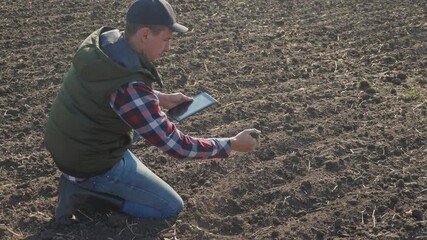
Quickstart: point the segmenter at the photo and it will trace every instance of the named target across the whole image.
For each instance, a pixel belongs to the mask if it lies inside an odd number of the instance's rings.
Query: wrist
[[[159,101],[159,105],[162,107],[164,107],[165,99],[164,100],[165,94],[159,91],[155,91],[156,94]]]
[[[230,140],[231,149],[232,151],[236,151],[238,143],[237,144],[237,139],[235,137],[231,137]]]

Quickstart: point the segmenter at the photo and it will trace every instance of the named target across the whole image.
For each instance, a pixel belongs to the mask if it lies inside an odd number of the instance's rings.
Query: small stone
[[[386,211],[387,209],[388,208],[384,205],[380,205],[378,208],[378,212],[382,213]]]
[[[390,206],[393,207],[398,203],[399,199],[397,196],[393,196],[391,197],[390,198]]]
[[[412,210],[412,217],[414,217],[416,221],[423,221],[423,211],[416,209],[414,210]]]
[[[312,187],[311,183],[309,182],[311,181],[303,181],[301,184],[300,189],[304,191],[311,191]]]
[[[320,126],[319,127],[318,125],[317,130],[319,134],[323,134],[324,132],[324,127]]]
[[[308,114],[308,115],[312,117],[316,117],[317,115],[317,110],[313,107],[308,107],[307,106],[306,111]]]
[[[338,171],[339,169],[339,162],[337,161],[326,161],[325,164],[325,168],[330,171]]]
[[[277,238],[279,236],[279,232],[278,231],[274,231],[271,233],[271,237],[273,238]]]
[[[280,225],[281,223],[280,219],[276,217],[275,216],[272,220],[273,224],[276,225]]]
[[[407,77],[406,74],[402,73],[398,73],[396,76],[396,78],[400,79],[401,80],[406,80]]]
[[[404,226],[404,227],[407,231],[411,231],[417,229],[417,225],[414,223],[406,223]]]
[[[384,236],[386,238],[384,239],[395,240],[399,240],[400,238],[398,234],[394,233],[389,233]]]
[[[396,184],[396,187],[400,188],[404,188],[405,184],[403,180],[404,179],[399,179]]]
[[[348,201],[349,204],[353,206],[355,206],[360,202],[356,201],[358,200],[352,199]]]
[[[335,230],[336,229],[340,229],[343,223],[343,220],[341,218],[337,218],[334,223]]]
[[[396,59],[394,57],[390,56],[386,56],[381,59],[384,64],[389,65],[390,65],[396,62]]]
[[[281,184],[285,183],[285,180],[284,179],[279,177],[279,178],[274,179],[272,182],[274,184]]]
[[[315,234],[317,239],[323,239],[326,234],[327,233],[323,230],[315,228],[311,228],[311,231]]]
[[[376,93],[376,90],[373,88],[368,88],[364,91],[368,94],[371,94],[372,95]]]
[[[230,221],[231,221],[231,224],[235,226],[239,226],[242,227],[244,223],[244,219],[240,216],[233,216]]]
[[[159,163],[163,165],[167,163],[167,158],[163,156],[160,156],[159,159]]]
[[[191,232],[191,228],[192,229],[190,225],[188,223],[184,223],[180,225],[179,225],[178,229],[179,233],[183,234],[184,233]]]
[[[370,83],[368,81],[364,80],[363,80],[359,82],[358,88],[361,90],[365,90],[369,88],[370,88]]]

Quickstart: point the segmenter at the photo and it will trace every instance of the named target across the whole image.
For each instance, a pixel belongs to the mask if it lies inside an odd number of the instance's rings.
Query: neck
[[[142,50],[137,43],[135,36],[130,37],[125,34],[124,38],[125,40],[132,49],[139,54],[142,54]]]
[[[125,40],[132,50],[133,50],[138,54],[144,57],[145,59],[145,57],[142,45],[135,36],[129,37],[125,35]]]

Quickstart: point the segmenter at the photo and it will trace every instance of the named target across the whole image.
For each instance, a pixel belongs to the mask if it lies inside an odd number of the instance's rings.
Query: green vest
[[[65,77],[59,92],[52,106],[46,126],[45,133],[45,144],[52,156],[59,169],[63,172],[76,177],[88,177],[97,175],[107,171],[122,158],[125,152],[130,147],[132,136],[132,130],[111,108],[109,104],[111,94],[122,85],[134,81],[143,82],[151,88],[154,81],[162,85],[160,78],[154,66],[144,59],[140,57],[142,68],[137,71],[132,71],[112,61],[99,48],[99,37],[102,32],[112,29],[103,27],[93,33],[83,41],[75,55],[71,66]]]

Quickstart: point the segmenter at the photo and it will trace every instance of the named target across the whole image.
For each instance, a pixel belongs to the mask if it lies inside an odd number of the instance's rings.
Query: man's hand
[[[177,93],[167,94],[159,92],[158,93],[159,103],[161,107],[163,107],[167,109],[170,109],[182,103],[189,101],[191,101],[193,98],[187,96],[181,93]]]
[[[258,137],[261,132],[262,131],[260,131],[256,129],[247,129],[239,133],[234,137],[231,138],[231,146],[232,150],[240,152],[248,152],[253,150],[257,145]]]

